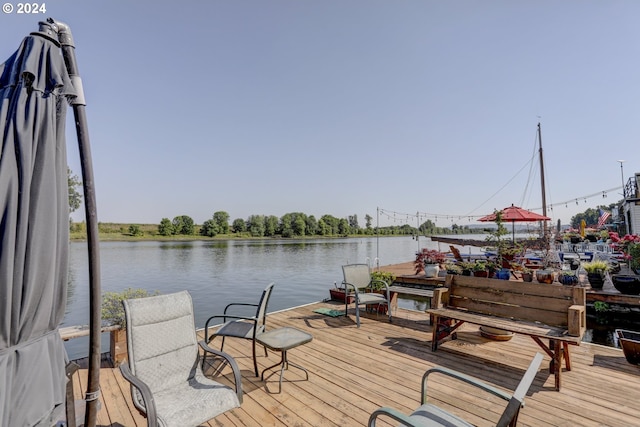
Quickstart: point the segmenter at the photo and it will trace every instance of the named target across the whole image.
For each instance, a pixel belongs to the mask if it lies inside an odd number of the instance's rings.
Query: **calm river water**
[[[342,280],[342,264],[361,262],[381,266],[411,261],[420,247],[448,250],[448,244],[439,248],[438,243],[424,237],[417,241],[410,236],[400,237],[325,239],[231,240],[219,241],[159,242],[154,241],[134,242],[101,242],[100,249],[102,291],[118,291],[128,288],[140,288],[165,294],[186,289],[191,293],[194,303],[196,326],[202,327],[210,315],[221,314],[228,302],[257,302],[263,289],[273,281],[275,285],[268,311],[275,311],[326,299],[333,284]],[[86,242],[72,242],[70,246],[70,269],[66,315],[62,327],[89,324],[89,298]],[[589,328],[584,340],[615,346],[612,335],[613,326],[607,325]],[[88,338],[78,338],[65,343],[70,359],[76,359],[88,355]],[[424,309],[425,303],[408,300],[399,300],[400,307]],[[108,351],[108,334],[103,334],[102,351]],[[467,247],[462,249],[465,253],[469,251]]]

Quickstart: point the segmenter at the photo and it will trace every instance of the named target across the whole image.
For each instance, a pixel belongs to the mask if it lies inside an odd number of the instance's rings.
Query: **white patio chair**
[[[360,326],[359,305],[367,305],[386,306],[389,320],[391,323],[392,319],[389,285],[385,281],[379,280],[372,280],[370,269],[368,264],[351,264],[342,266],[344,278],[342,284],[345,288],[345,316],[347,316],[347,311],[349,303],[348,296],[353,295],[356,314],[356,322],[358,329]],[[376,292],[380,286],[381,284],[383,293]]]
[[[191,295],[186,290],[177,293],[127,300],[123,301],[127,326],[128,362],[119,366],[122,374],[131,384],[132,399],[135,406],[147,419],[148,426],[179,427],[197,426],[227,411],[240,406],[242,399],[242,392],[240,370],[231,356],[207,346],[203,340],[197,343]],[[205,352],[221,358],[233,371],[235,386],[234,390],[205,376],[202,371],[198,343]]]

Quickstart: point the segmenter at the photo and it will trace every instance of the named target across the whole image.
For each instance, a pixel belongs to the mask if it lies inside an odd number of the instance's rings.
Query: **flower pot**
[[[388,308],[386,304],[367,304],[366,307],[366,311],[371,313],[386,314],[387,314],[388,310]]]
[[[611,276],[614,287],[622,294],[631,295],[640,295],[640,276],[632,275],[615,274]]]
[[[476,277],[488,277],[488,271],[486,270],[480,270],[478,271],[473,271],[473,275]]]
[[[514,333],[502,329],[485,326],[480,326],[479,330],[481,335],[486,338],[497,341],[506,341],[511,339],[514,335]]]
[[[574,275],[566,275],[560,274],[558,277],[558,281],[562,284],[568,286],[572,286],[578,284],[579,280],[578,276]]]
[[[425,264],[424,267],[425,277],[430,278],[438,277],[439,272],[440,268],[438,264]]]
[[[496,278],[502,280],[510,280],[511,272],[511,270],[506,268],[502,268],[495,273]]]
[[[472,270],[468,269],[463,269],[462,271],[462,275],[465,276],[471,276],[472,274]]]
[[[522,280],[525,282],[532,282],[533,278],[533,273],[529,273],[531,272],[527,273],[522,273]]]
[[[587,273],[588,280],[591,287],[591,288],[596,289],[602,289],[604,285],[604,275],[601,273],[596,272],[592,273]]]
[[[536,278],[539,283],[552,284],[555,278],[555,274],[552,270],[548,270],[545,269],[541,270],[537,270],[536,273]]]
[[[630,364],[636,365],[640,364],[640,333],[628,330],[616,329],[615,334],[619,341],[626,359]]]
[[[332,288],[330,291],[331,300],[343,302],[345,302],[345,300],[346,294],[344,289]],[[354,302],[354,297],[349,295],[348,300],[349,304]]]

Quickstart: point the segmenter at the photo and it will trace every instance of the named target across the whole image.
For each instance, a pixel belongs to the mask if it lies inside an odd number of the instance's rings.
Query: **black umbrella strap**
[[[99,399],[100,393],[101,391],[99,387],[98,390],[94,392],[88,393],[85,394],[85,401],[93,401]]]

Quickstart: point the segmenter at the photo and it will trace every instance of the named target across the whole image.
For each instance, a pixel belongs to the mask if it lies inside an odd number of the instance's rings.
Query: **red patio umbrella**
[[[552,218],[515,206],[513,204],[509,207],[502,209],[502,222],[512,222],[512,227],[513,239],[515,242],[515,222],[530,222],[550,220]],[[496,220],[496,212],[477,219],[481,222],[492,222]]]

